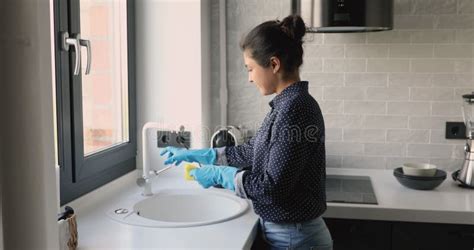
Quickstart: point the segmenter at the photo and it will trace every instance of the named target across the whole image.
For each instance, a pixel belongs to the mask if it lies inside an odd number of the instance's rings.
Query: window
[[[134,169],[136,153],[136,123],[135,100],[133,24],[133,0],[54,0],[56,46],[56,66],[59,161],[61,171],[60,178],[60,188],[61,204],[64,204]]]

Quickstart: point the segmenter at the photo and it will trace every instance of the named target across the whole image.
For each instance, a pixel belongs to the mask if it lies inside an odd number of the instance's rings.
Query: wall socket
[[[464,122],[446,122],[446,127],[445,138],[448,139],[466,139],[466,128]]]
[[[171,146],[181,148],[190,147],[191,136],[191,132],[189,131],[182,131],[178,132],[172,131],[168,131],[158,130],[157,133],[157,147],[159,148],[163,148],[169,146]],[[182,144],[178,142],[181,139]],[[184,144],[185,146],[182,145]]]

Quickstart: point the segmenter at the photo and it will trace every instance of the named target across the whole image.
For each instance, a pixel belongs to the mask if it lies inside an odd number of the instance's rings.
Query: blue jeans
[[[262,231],[264,241],[269,244],[271,249],[290,249],[301,250],[305,249],[318,250],[333,250],[333,243],[331,235],[322,217],[321,216],[315,219],[300,223],[291,223],[279,224],[267,221],[260,218],[260,224]]]

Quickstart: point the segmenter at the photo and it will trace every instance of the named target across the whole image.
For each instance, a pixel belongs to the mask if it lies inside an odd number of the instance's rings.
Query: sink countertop
[[[249,249],[256,235],[258,218],[249,202],[249,208],[242,216],[225,222],[202,226],[183,228],[159,228],[134,226],[118,222],[106,216],[106,210],[123,200],[135,197],[143,190],[134,183],[141,174],[141,170],[135,170],[90,193],[75,200],[68,204],[76,210],[78,229],[78,249],[125,249],[182,248],[205,249],[213,248],[220,249]],[[197,182],[184,180],[184,171],[182,167],[176,167],[162,173],[153,179],[153,192],[155,193],[161,189],[203,189]],[[200,209],[195,206],[188,209]],[[222,189],[222,192],[233,192]]]
[[[206,249],[210,248],[243,249],[249,249],[256,235],[256,230],[258,223],[258,218],[251,207],[244,215],[235,219],[220,223],[196,227],[182,228],[156,228],[133,226],[114,221],[105,214],[106,210],[120,201],[141,192],[141,188],[136,186],[135,181],[142,171],[136,170],[94,191],[67,204],[75,209],[78,221],[79,249],[119,248],[126,249],[155,248],[183,248]],[[436,189],[427,191],[413,190],[402,186],[395,178],[390,170],[327,168],[327,174],[342,175],[370,176],[377,200],[379,205],[338,203],[328,203],[328,209],[323,216],[327,218],[336,218],[378,220],[466,224],[474,224],[474,190],[461,188],[456,185],[452,180],[449,172],[446,180]],[[181,188],[186,189],[201,188],[196,182],[183,180],[183,167],[175,167],[154,178],[153,191],[168,188]],[[231,192],[227,190],[220,190],[224,192]]]

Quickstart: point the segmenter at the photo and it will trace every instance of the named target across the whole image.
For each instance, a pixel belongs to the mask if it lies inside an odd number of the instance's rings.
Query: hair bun
[[[306,27],[304,22],[300,16],[298,15],[289,15],[281,21],[280,25],[284,33],[285,33],[291,38],[297,41],[301,41],[302,37],[305,35],[306,31]]]

